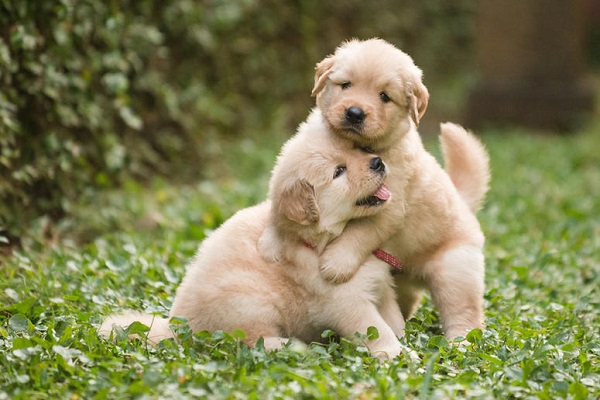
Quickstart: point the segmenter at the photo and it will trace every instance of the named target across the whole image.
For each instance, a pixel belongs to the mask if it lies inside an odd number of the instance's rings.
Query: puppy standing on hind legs
[[[321,273],[326,280],[339,283],[351,278],[374,249],[381,248],[403,261],[404,273],[396,276],[398,302],[406,320],[413,313],[423,288],[429,289],[440,314],[444,331],[449,339],[465,335],[468,329],[483,326],[484,261],[482,251],[485,239],[475,216],[488,189],[489,177],[488,155],[479,140],[456,124],[441,125],[441,142],[446,164],[446,171],[424,148],[416,128],[427,107],[429,94],[421,79],[422,73],[409,56],[383,40],[373,39],[364,41],[353,40],[342,44],[335,52],[317,65],[313,93],[317,99],[317,106],[308,118],[341,143],[349,142],[360,148],[378,153],[387,162],[390,170],[389,188],[395,201],[380,214],[349,222],[343,234],[331,243],[321,257]]]

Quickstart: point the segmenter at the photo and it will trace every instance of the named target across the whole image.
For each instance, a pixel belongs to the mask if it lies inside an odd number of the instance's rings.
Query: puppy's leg
[[[398,305],[393,288],[390,287],[386,292],[379,307],[380,314],[389,327],[391,328],[396,337],[401,338],[405,336],[405,320]],[[417,353],[405,346],[401,344],[402,352],[409,355],[412,360],[419,360],[419,357]]]
[[[169,328],[169,319],[156,316],[135,311],[127,311],[122,314],[111,316],[104,321],[98,330],[98,334],[108,339],[114,327],[125,329],[134,322],[140,322],[151,329],[142,337],[136,334],[134,335],[129,335],[130,339],[138,338],[147,340],[151,345],[156,345],[164,339],[175,338],[175,333]]]
[[[395,335],[400,338],[404,336],[405,332],[405,320],[401,312],[401,310],[397,302],[393,288],[389,287],[385,291],[378,309],[380,314],[386,323],[392,330]]]
[[[451,340],[459,336],[464,337],[469,329],[483,327],[484,257],[477,247],[470,246],[459,246],[437,255],[435,259],[426,264],[429,288],[434,302],[439,310],[444,331],[447,338]]]
[[[264,230],[258,241],[258,247],[259,253],[266,262],[280,262],[284,259],[283,244],[283,240],[280,236],[275,226],[269,224]]]
[[[396,289],[396,299],[398,306],[399,306],[405,321],[409,320],[413,316],[421,301],[422,297],[422,289],[417,286],[405,276],[400,274],[395,277]]]
[[[391,328],[379,313],[375,305],[369,302],[356,304],[346,303],[347,307],[344,313],[336,313],[336,318],[337,322],[334,327],[337,332],[342,336],[351,337],[356,333],[367,334],[368,328],[372,326],[376,328],[378,332],[378,337],[373,339],[368,339],[364,342],[372,354],[381,360],[392,359],[399,355],[404,350],[402,346]]]

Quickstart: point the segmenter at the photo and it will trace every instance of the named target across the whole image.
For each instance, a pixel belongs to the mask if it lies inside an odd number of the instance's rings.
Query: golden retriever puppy
[[[404,329],[404,320],[397,304],[389,265],[374,257],[369,258],[354,278],[341,285],[332,285],[321,277],[318,257],[329,242],[339,235],[350,220],[372,216],[386,209],[390,195],[384,182],[387,174],[386,167],[380,157],[337,143],[334,137],[313,129],[314,124],[302,124],[297,135],[286,143],[274,168],[271,181],[271,199],[253,207],[239,211],[203,241],[176,293],[169,315],[185,318],[193,331],[244,330],[248,345],[254,345],[258,338],[263,337],[266,349],[276,349],[292,337],[308,342],[319,340],[324,329],[331,329],[342,335],[366,334],[369,327],[377,327],[379,338],[371,338],[365,342],[372,353],[381,358],[396,357],[403,349],[397,337]],[[153,343],[172,336],[167,320],[138,313],[126,313],[106,320],[100,329],[101,334],[108,337],[114,325],[124,327],[137,320],[151,327],[148,337]],[[285,256],[274,262],[266,262],[258,251],[259,241],[266,252],[271,244]]]
[[[328,245],[321,257],[321,275],[329,281],[338,283],[350,280],[374,249],[382,248],[402,261],[404,272],[395,276],[398,302],[405,318],[412,316],[420,299],[423,287],[429,289],[440,314],[446,336],[451,339],[465,335],[468,329],[483,326],[484,258],[482,252],[484,237],[474,213],[480,208],[488,188],[489,176],[488,155],[479,140],[459,126],[447,123],[441,125],[441,142],[446,165],[446,171],[424,148],[416,128],[427,107],[429,94],[421,79],[422,73],[409,56],[384,40],[372,39],[364,41],[353,40],[343,43],[334,53],[316,65],[314,93],[317,105],[309,119],[316,130],[327,131],[329,135],[338,138],[338,146],[346,146],[350,143],[366,151],[379,154],[389,166],[388,187],[395,199],[381,213],[351,221],[340,236]]]

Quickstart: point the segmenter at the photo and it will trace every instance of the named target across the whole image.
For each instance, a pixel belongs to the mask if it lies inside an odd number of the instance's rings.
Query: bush
[[[223,140],[278,129],[291,133],[311,106],[310,91],[314,65],[345,38],[381,36],[409,51],[428,74],[447,73],[455,66],[460,66],[469,47],[474,0],[463,0],[451,6],[434,1],[407,0],[401,8],[391,0],[378,3],[378,7],[361,1],[285,2],[269,0],[220,1],[139,1],[67,0],[19,1],[0,0],[0,180],[0,227],[18,237],[33,219],[43,214],[58,219],[83,196],[92,194],[99,188],[117,186],[129,179],[147,179],[156,175],[194,179],[205,177],[207,161],[219,153]]]

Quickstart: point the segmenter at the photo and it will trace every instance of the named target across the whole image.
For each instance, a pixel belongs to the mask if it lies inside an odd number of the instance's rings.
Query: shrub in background
[[[83,196],[92,195],[97,188],[114,187],[129,179],[147,179],[156,175],[192,179],[204,177],[212,156],[219,153],[224,140],[280,129],[290,134],[312,105],[309,95],[314,65],[345,38],[381,36],[409,51],[430,76],[446,76],[460,68],[469,49],[474,0],[462,0],[450,6],[433,0],[383,1],[376,6],[362,1],[282,2],[275,0],[222,1],[82,0],[0,1],[0,229],[13,236],[20,236],[30,221],[42,215],[59,218]]]

